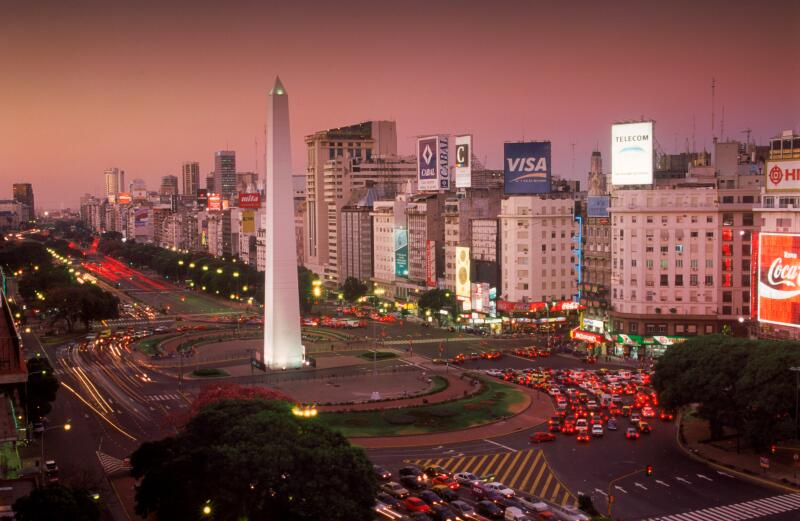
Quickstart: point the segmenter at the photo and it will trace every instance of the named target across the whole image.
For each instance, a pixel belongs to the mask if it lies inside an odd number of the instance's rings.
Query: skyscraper
[[[300,367],[303,360],[303,347],[301,342],[296,249],[289,246],[295,238],[294,221],[287,217],[293,215],[293,182],[291,172],[291,158],[288,95],[278,77],[269,95],[267,124],[266,215],[265,238],[264,363],[273,368]]]
[[[236,189],[236,159],[234,151],[223,150],[215,153],[215,160],[214,179],[215,191],[221,194],[224,199],[229,199]]]
[[[109,168],[104,171],[105,181],[105,190],[104,194],[106,197],[111,196],[116,196],[117,192],[124,191],[124,171],[116,167],[112,168]]]
[[[178,195],[178,178],[172,175],[168,175],[161,178],[160,195]]]
[[[34,197],[31,183],[13,183],[13,198],[14,200],[23,204],[23,215],[20,216],[20,220],[28,221],[33,219],[35,216]]]
[[[182,165],[182,185],[183,195],[190,196],[196,196],[197,191],[200,187],[200,171],[198,162],[184,162]]]

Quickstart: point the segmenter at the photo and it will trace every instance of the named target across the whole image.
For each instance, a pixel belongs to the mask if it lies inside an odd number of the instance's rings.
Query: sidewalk
[[[691,456],[751,480],[792,492],[800,492],[800,467],[793,465],[792,455],[787,451],[783,453],[765,455],[756,453],[751,449],[743,449],[739,452],[735,452],[735,442],[731,440],[711,443],[699,441],[707,439],[709,435],[707,427],[704,421],[681,415],[679,422],[678,444]],[[760,466],[762,457],[767,457],[769,468],[765,469]],[[725,445],[731,445],[730,450]]]

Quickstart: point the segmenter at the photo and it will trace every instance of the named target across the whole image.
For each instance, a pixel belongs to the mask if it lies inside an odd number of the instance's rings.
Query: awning
[[[684,337],[668,336],[653,336],[653,340],[657,343],[661,345],[668,346],[682,343],[688,340]]]
[[[638,346],[643,345],[644,342],[642,337],[637,335],[632,335],[618,334],[617,338],[617,342],[625,345],[634,346]]]
[[[576,329],[571,331],[571,337],[574,339],[579,340],[590,343],[599,343],[603,342],[604,338],[601,334],[583,330]]]

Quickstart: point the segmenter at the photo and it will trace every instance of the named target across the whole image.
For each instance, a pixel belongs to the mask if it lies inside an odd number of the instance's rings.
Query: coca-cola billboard
[[[256,192],[257,193],[238,193],[238,206],[241,208],[252,209],[256,209],[260,208],[261,204],[261,198],[260,194]]]
[[[765,170],[766,176],[765,186],[767,191],[773,192],[792,191],[800,192],[800,160],[779,160],[777,161],[771,161],[767,162]]]
[[[760,232],[758,239],[758,320],[762,322],[800,328],[800,234],[785,234]]]

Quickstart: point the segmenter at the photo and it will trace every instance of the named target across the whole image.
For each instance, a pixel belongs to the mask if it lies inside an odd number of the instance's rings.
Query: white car
[[[575,430],[578,431],[584,431],[588,430],[588,421],[584,418],[580,418],[576,420],[575,426]]]
[[[604,431],[602,425],[597,424],[593,424],[591,430],[591,435],[594,437],[599,437],[604,435]]]
[[[459,472],[461,473],[456,473],[453,477],[457,483],[463,486],[470,486],[481,481],[480,478],[469,472]]]
[[[487,375],[492,377],[499,378],[503,377],[503,372],[496,369],[490,369],[486,371]]]
[[[499,482],[491,482],[484,485],[484,489],[496,492],[508,498],[514,497],[515,493],[514,491],[505,485]]]

